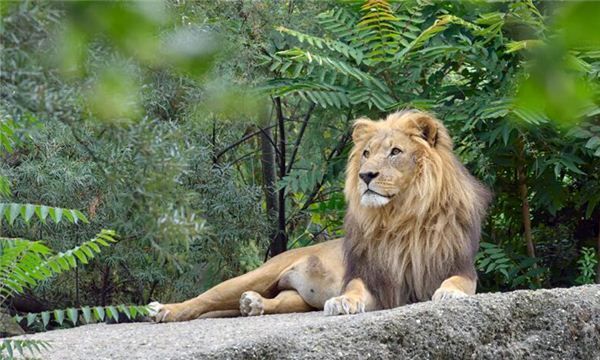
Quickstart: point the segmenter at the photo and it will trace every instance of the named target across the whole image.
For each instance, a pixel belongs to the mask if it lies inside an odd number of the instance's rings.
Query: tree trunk
[[[517,173],[519,188],[519,193],[522,205],[522,217],[524,232],[524,239],[527,246],[527,253],[529,257],[535,257],[535,249],[532,237],[530,214],[530,207],[528,199],[528,194],[526,170],[525,152],[523,140],[519,135],[517,143],[519,154],[517,169]]]
[[[533,243],[531,227],[530,212],[530,208],[528,200],[528,192],[526,178],[521,167],[518,172],[519,172],[519,188],[520,196],[522,204],[522,218],[524,230],[524,239],[527,246],[527,252],[529,257],[535,257],[535,248]]]
[[[270,250],[271,256],[275,256],[287,250],[287,242],[285,202],[285,189],[281,188],[278,193],[278,224],[276,237],[273,238]],[[278,128],[278,132],[279,176],[280,181],[286,174],[286,138],[284,118],[281,104],[281,100],[278,96],[275,100]]]
[[[275,150],[272,144],[273,142],[271,127],[267,126],[260,133],[261,161],[262,168],[263,190],[265,194],[267,216],[271,225],[273,230],[269,236],[272,243],[277,235],[277,226],[278,206],[275,188],[276,182],[276,171]]]

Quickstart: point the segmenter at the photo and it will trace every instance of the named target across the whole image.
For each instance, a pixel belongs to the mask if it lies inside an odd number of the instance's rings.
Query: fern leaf
[[[42,281],[65,270],[77,267],[77,258],[80,263],[85,263],[95,255],[88,249],[91,248],[100,252],[97,242],[106,247],[115,242],[115,232],[110,230],[102,230],[95,238],[65,252],[52,255],[52,251],[41,242],[21,239],[0,238],[0,305],[10,296],[16,293],[22,293],[24,289],[33,287]]]
[[[129,319],[134,319],[149,314],[149,309],[147,306],[118,304],[118,305],[101,306],[90,308],[88,305],[80,308],[56,309],[52,311],[47,311],[39,313],[28,313],[25,315],[17,315],[13,317],[18,323],[26,318],[28,326],[40,321],[45,329],[51,320],[62,325],[66,319],[75,327],[81,321],[82,324],[88,324],[105,321],[105,320],[112,319],[118,323],[120,313],[124,314]]]
[[[329,10],[318,15],[317,20],[325,29],[337,38],[343,41],[349,40],[356,35],[355,26],[359,19],[359,17],[342,7]]]
[[[389,92],[388,88],[384,83],[365,72],[342,61],[331,58],[326,56],[322,56],[299,48],[292,49],[278,52],[277,55],[287,58],[296,62],[305,63],[314,63],[327,68],[333,70],[342,75],[353,78],[368,85],[373,85],[385,92]]]
[[[426,29],[414,40],[405,48],[396,55],[396,59],[401,60],[406,54],[419,48],[424,45],[427,41],[446,29],[453,24],[458,24],[475,31],[480,31],[483,29],[479,26],[452,15],[442,15],[430,27]]]
[[[0,358],[4,358],[6,353],[8,359],[14,358],[17,353],[23,357],[28,357],[26,353],[27,352],[32,356],[37,355],[35,353],[42,354],[42,350],[46,350],[51,347],[50,343],[46,341],[25,339],[26,340],[22,340],[5,339],[0,342]]]
[[[85,223],[90,223],[86,217],[81,211],[72,209],[67,209],[55,207],[50,207],[43,205],[30,204],[12,203],[0,203],[0,221],[3,216],[9,224],[12,225],[16,219],[21,218],[28,224],[35,214],[40,221],[44,224],[49,214],[54,223],[59,223],[61,220],[66,218],[68,222],[76,224],[79,220]]]
[[[277,79],[269,82],[261,89],[267,91],[276,96],[281,96],[289,94],[297,94],[302,98],[308,101],[312,101],[324,108],[333,106],[337,108],[347,107],[350,103],[348,95],[348,91],[343,87],[331,85],[322,82],[300,79]]]
[[[278,31],[292,36],[302,43],[306,42],[320,49],[327,48],[330,50],[342,55],[347,58],[353,59],[359,65],[364,57],[364,54],[360,50],[339,41],[313,36],[306,34],[280,26],[275,29]]]
[[[361,7],[361,11],[362,15],[360,21],[356,24],[357,38],[352,41],[354,45],[362,44],[362,49],[371,64],[374,64],[383,61],[391,61],[398,50],[398,40],[401,36],[396,25],[399,21],[387,0],[367,0]]]

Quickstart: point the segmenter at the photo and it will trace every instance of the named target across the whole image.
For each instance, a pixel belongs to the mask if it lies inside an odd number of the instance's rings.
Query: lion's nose
[[[364,173],[359,173],[359,177],[368,185],[371,181],[379,175],[379,172],[366,172]]]

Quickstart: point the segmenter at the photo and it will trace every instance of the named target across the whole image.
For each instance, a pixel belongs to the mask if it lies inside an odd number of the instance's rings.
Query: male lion
[[[355,145],[350,154],[345,187],[348,209],[345,220],[346,237],[303,248],[290,250],[271,259],[256,270],[217,285],[197,297],[181,303],[167,304],[151,303],[156,321],[182,321],[205,317],[303,312],[323,308],[326,315],[351,314],[400,306],[404,304],[432,299],[438,300],[474,294],[476,289],[474,258],[479,243],[481,223],[490,198],[489,191],[470,174],[452,153],[452,142],[444,125],[427,113],[416,111],[404,111],[389,115],[387,119],[377,122],[362,118],[355,122],[352,136]]]

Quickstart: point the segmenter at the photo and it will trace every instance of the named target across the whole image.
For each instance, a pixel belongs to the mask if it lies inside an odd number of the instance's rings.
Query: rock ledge
[[[46,359],[346,359],[523,359],[600,359],[600,284],[573,288],[488,294],[440,302],[426,302],[389,310],[351,316],[324,317],[321,312],[226,319],[209,319],[167,324],[135,323],[110,325],[98,324],[19,337],[51,341],[53,349],[42,356]]]

